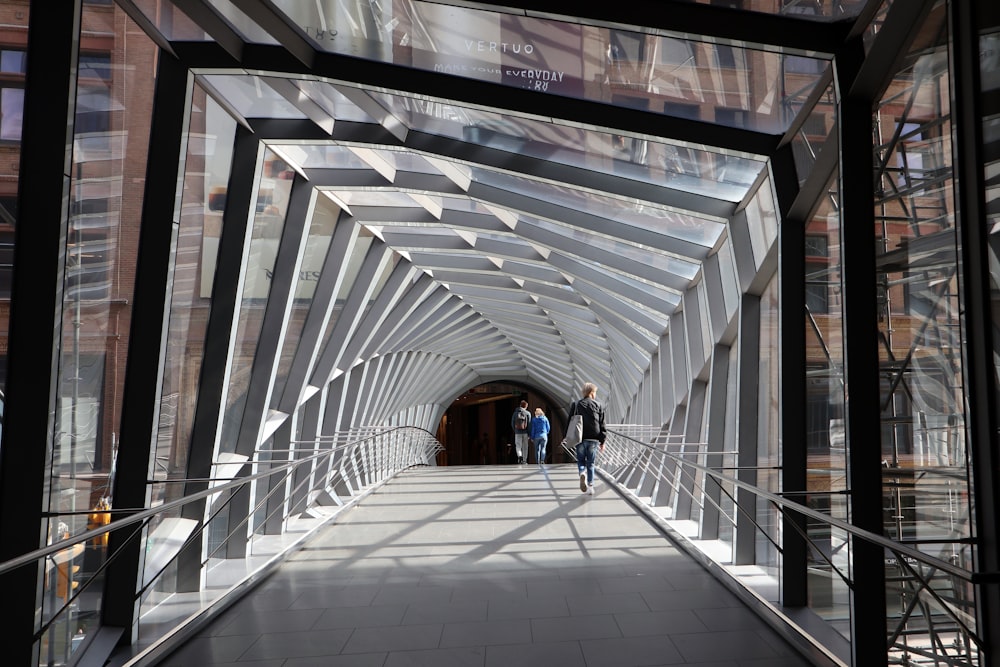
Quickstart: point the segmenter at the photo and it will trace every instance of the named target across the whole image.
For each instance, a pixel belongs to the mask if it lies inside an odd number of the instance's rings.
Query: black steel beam
[[[805,284],[806,280],[805,251],[805,230],[808,218],[791,218],[788,214],[798,194],[798,178],[791,145],[786,145],[771,159],[771,170],[781,222],[778,257],[781,303],[780,308],[781,340],[780,390],[782,449],[781,491],[785,493],[804,492],[807,488],[806,415],[806,333]],[[808,594],[806,577],[808,549],[804,537],[806,522],[804,517],[787,513],[782,516],[783,531],[781,602],[786,607],[801,607],[808,603]]]
[[[954,97],[952,116],[956,142],[954,150],[962,276],[964,289],[966,397],[969,410],[966,439],[972,459],[971,471],[972,495],[975,500],[976,568],[978,572],[1000,573],[1000,489],[997,485],[997,474],[1000,469],[1000,450],[997,377],[994,360],[1000,341],[994,338],[996,331],[990,270],[990,230],[987,223],[983,125],[987,115],[981,106],[980,33],[1000,31],[1000,13],[994,0],[948,3],[951,11]],[[984,645],[984,666],[1000,666],[1000,583],[995,578],[978,585],[976,630]]]
[[[59,351],[63,328],[63,305],[69,197],[81,14],[81,0],[52,0],[32,3],[28,27],[27,64],[18,191],[18,215],[15,231],[14,264],[7,358],[8,370],[4,401],[3,445],[0,449],[0,563],[32,551],[47,543],[43,509],[51,506],[48,460],[54,448],[51,420],[58,391]],[[13,640],[4,643],[3,662],[13,665],[39,665],[40,642],[32,639],[36,632],[38,597],[46,569],[41,561],[0,575],[5,605],[4,635]]]
[[[845,375],[848,390],[845,402],[847,433],[850,516],[853,525],[876,534],[883,534],[879,357],[878,352],[876,241],[872,124],[873,98],[863,95],[843,98],[840,108],[842,263]],[[852,543],[851,642],[853,664],[878,666],[887,664],[887,649],[884,552],[881,547],[855,539]],[[857,42],[854,49],[846,50],[838,60],[841,89],[849,89],[863,57],[861,44]]]

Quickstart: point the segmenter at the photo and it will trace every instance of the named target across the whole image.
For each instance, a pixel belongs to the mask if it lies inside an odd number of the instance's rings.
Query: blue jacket
[[[529,437],[534,440],[544,435],[546,438],[550,430],[550,424],[548,419],[543,415],[533,417],[530,424]]]

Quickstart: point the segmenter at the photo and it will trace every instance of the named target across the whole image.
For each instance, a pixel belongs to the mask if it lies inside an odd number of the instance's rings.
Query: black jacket
[[[579,414],[583,416],[582,425],[582,438],[586,440],[598,440],[602,445],[605,441],[606,437],[605,416],[603,406],[595,400],[589,397],[585,397],[577,401],[571,409],[570,414]]]

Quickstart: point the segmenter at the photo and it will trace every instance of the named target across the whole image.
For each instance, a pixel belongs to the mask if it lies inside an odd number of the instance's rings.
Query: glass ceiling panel
[[[645,33],[637,29],[623,30],[416,0],[390,0],[380,3],[345,3],[340,0],[273,0],[273,4],[314,41],[316,49],[581,99],[585,99],[771,133],[785,132],[791,121],[781,101],[786,86],[783,54]],[[808,87],[809,73],[798,73],[795,88]],[[815,69],[822,72],[828,65],[825,61]],[[806,3],[794,2],[784,4],[806,7]],[[755,5],[779,7],[779,2]],[[795,13],[790,6],[782,13]]]
[[[557,124],[550,119],[529,119],[456,105],[416,99],[404,95],[369,91],[381,104],[413,130],[468,142],[487,147],[625,178],[731,202],[741,201],[765,165],[764,161],[707,150],[695,143],[661,141]]]
[[[303,119],[307,116],[258,77],[247,75],[205,75],[200,77],[217,91],[245,118]]]
[[[330,116],[338,120],[368,123],[376,123],[377,121],[347,98],[333,86],[325,82],[307,79],[294,80],[295,85]]]

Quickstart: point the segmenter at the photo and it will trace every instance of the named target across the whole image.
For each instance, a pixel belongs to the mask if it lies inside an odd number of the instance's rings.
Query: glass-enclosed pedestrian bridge
[[[6,601],[3,659],[16,667],[220,663],[532,664],[668,664],[995,667],[1000,664],[1000,325],[1000,205],[1000,5],[994,0],[643,0],[624,3],[446,0],[0,0],[0,392],[0,586]],[[596,496],[580,497],[560,435],[584,383],[595,383],[611,429]],[[521,398],[544,409],[553,427],[551,465],[510,465],[508,417]]]
[[[436,466],[441,446],[428,432],[415,428],[368,429],[315,443],[314,452],[272,452],[247,475],[203,480],[204,489],[150,509],[103,509],[96,528],[0,566],[0,573],[41,562],[53,580],[39,637],[54,637],[67,620],[98,612],[94,605],[104,582],[104,567],[80,577],[77,557],[94,544],[107,544],[108,532],[147,537],[134,640],[123,649],[119,639],[125,628],[102,627],[91,643],[120,647],[105,657],[109,665],[224,665],[267,660],[334,664],[340,659],[385,664],[644,665],[648,664],[843,665],[850,652],[845,591],[853,585],[845,552],[848,543],[882,548],[898,575],[892,586],[917,600],[887,631],[890,651],[913,652],[923,645],[974,646],[980,641],[960,609],[970,578],[953,565],[865,532],[740,479],[749,471],[733,465],[733,453],[661,434],[651,427],[613,424],[604,452],[599,456],[596,494],[580,493],[576,463],[457,466]],[[829,594],[822,607],[791,607],[782,602],[782,582],[792,575],[825,581]],[[800,540],[806,553],[806,569],[792,574],[777,539],[783,528],[785,546]],[[250,495],[247,532],[224,521],[235,498]],[[205,575],[197,585],[182,591],[185,566]],[[208,521],[185,518],[187,506],[208,505]],[[190,552],[207,541],[207,556]]]

